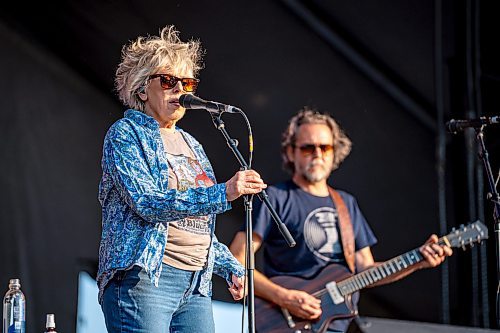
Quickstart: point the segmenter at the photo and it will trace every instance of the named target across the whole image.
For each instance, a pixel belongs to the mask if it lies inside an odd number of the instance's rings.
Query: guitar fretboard
[[[377,282],[389,276],[399,272],[425,259],[418,248],[417,248],[389,260],[346,279],[336,283],[338,290],[343,297],[360,290]],[[437,244],[442,245],[446,245],[452,247],[464,246],[466,244],[470,244],[476,241],[478,242],[482,239],[488,239],[487,232],[484,231],[485,227],[479,222],[471,223],[469,230],[479,231],[472,233],[466,241],[461,237],[468,229],[464,227],[459,230],[438,239]],[[329,292],[324,288],[312,294],[316,297],[321,297]]]
[[[418,248],[391,259],[379,265],[366,270],[342,281],[337,283],[340,293],[344,296],[353,293],[377,282],[388,276],[395,274],[423,260],[423,257]]]
[[[353,293],[373,284],[389,276],[399,272],[423,260],[424,258],[419,249],[417,248],[387,261],[377,266],[373,267],[351,277],[337,283],[337,287],[342,295],[343,296]],[[449,245],[448,237],[442,237],[438,239],[437,245]]]

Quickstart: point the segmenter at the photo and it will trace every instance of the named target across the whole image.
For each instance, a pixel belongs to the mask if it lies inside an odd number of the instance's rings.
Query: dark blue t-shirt
[[[259,199],[255,200],[255,206],[253,212],[253,231],[261,236],[265,245],[264,252],[264,274],[269,277],[279,275],[292,275],[307,278],[312,276],[325,266],[331,263],[338,263],[346,265],[341,243],[337,210],[330,196],[320,197],[312,195],[304,191],[291,181],[287,181],[270,187],[266,190],[271,204],[289,230],[297,244],[294,248],[289,247],[279,231],[266,206]],[[351,195],[343,191],[338,191],[347,206],[353,226],[356,251],[368,246],[376,244],[377,240],[359,208],[355,198]]]

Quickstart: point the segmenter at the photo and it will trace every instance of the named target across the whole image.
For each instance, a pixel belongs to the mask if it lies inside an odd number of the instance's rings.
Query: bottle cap
[[[10,279],[9,284],[9,288],[14,287],[18,287],[19,289],[21,285],[20,283],[20,279]]]
[[[47,314],[46,317],[46,328],[55,328],[55,315],[53,314]]]

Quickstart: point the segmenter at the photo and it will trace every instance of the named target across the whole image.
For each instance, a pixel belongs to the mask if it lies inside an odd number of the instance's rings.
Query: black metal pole
[[[475,84],[473,68],[474,55],[473,46],[473,37],[472,0],[467,0],[465,4],[466,6],[465,52],[466,70],[466,87],[467,105],[468,109],[466,113],[466,118],[477,118],[478,116],[475,106]],[[476,150],[474,135],[472,131],[466,131],[465,136],[467,151],[467,177],[469,206],[469,220],[478,220],[478,200],[479,190],[476,186],[478,170],[477,158],[475,158]],[[472,325],[476,328],[479,324],[479,316],[481,315],[479,307],[479,301],[481,293],[479,291],[479,257],[480,253],[477,247],[470,250],[471,256],[471,292],[472,302],[471,306],[472,316]]]
[[[255,333],[254,288],[254,272],[255,268],[253,247],[252,230],[252,219],[251,215],[252,207],[252,203],[251,196],[244,195],[246,223],[246,263],[248,291],[248,333]],[[230,148],[240,164],[243,170],[248,170],[249,166],[240,152],[237,147],[237,141],[231,138],[225,128],[225,125],[221,118],[222,112],[220,113],[211,113],[212,119],[215,126],[223,135],[229,147]],[[264,190],[257,195],[265,204],[269,210],[280,231],[290,247],[295,246],[295,242],[288,230],[271,205],[268,199],[266,192]]]
[[[442,51],[443,47],[442,20],[443,11],[442,6],[442,0],[435,0],[435,31],[434,41],[435,45],[434,49],[435,73],[435,84],[437,123],[440,124],[444,122],[444,103],[443,74],[443,55]],[[445,130],[443,126],[438,126],[437,134],[436,155],[436,169],[438,181],[437,192],[438,190],[439,218],[439,228],[441,234],[446,234],[448,228],[446,215],[446,141]],[[449,287],[449,265],[448,261],[444,261],[441,266],[441,310],[440,317],[442,323],[446,324],[450,324]]]
[[[475,100],[475,108],[477,116],[483,116],[482,107],[481,80],[481,61],[480,28],[481,24],[480,5],[480,0],[475,0],[471,9],[473,10],[472,25],[472,37],[473,41],[472,46],[473,50],[473,73]],[[486,241],[478,246],[479,251],[481,300],[482,327],[486,328],[490,328],[490,313],[489,298],[488,275],[488,255]],[[476,167],[477,189],[477,216],[479,220],[485,221],[485,212],[483,196],[484,194],[484,176],[483,171],[479,165]]]
[[[499,299],[500,277],[500,197],[497,190],[489,159],[489,155],[485,146],[483,128],[484,127],[476,128],[476,137],[478,141],[479,151],[479,158],[483,161],[484,169],[485,169],[490,191],[487,196],[489,200],[493,202],[494,206],[493,218],[494,222],[494,229],[496,245],[497,284],[496,307],[496,324],[497,328],[500,328],[500,314]]]
[[[254,308],[255,296],[254,283],[255,259],[253,248],[253,241],[252,237],[253,233],[252,216],[251,217],[252,207],[252,200],[250,196],[245,196],[244,199],[245,203],[246,219],[246,264],[248,284],[248,332],[255,332],[255,315]]]

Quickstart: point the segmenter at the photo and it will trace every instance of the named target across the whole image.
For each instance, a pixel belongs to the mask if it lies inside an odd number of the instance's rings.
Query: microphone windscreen
[[[184,94],[179,97],[179,104],[185,108],[190,109],[207,109],[208,105],[211,102],[208,102],[194,95],[190,94]]]
[[[188,94],[184,94],[179,97],[179,103],[182,107],[186,108],[190,108],[191,101],[190,97],[193,95]]]
[[[445,127],[448,132],[453,133],[457,132],[457,130],[456,125],[454,120],[452,120],[447,122],[446,121]]]

